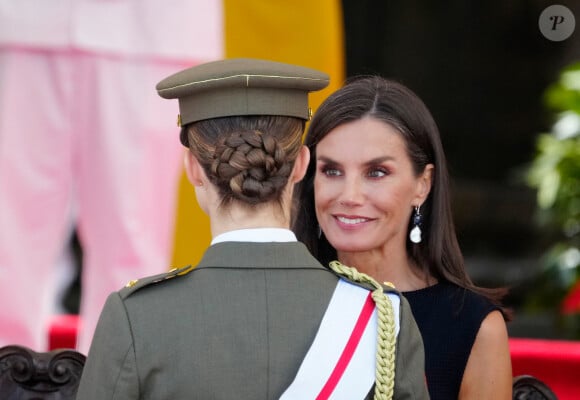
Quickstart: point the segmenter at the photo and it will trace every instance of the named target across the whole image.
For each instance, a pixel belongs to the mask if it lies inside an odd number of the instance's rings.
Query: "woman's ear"
[[[201,209],[208,215],[210,216],[208,206],[214,203],[210,200],[211,196],[211,187],[203,169],[197,158],[188,150],[184,153],[184,168],[189,181],[194,187],[197,202]]]
[[[192,185],[197,187],[203,185],[203,181],[204,175],[203,170],[199,162],[192,153],[188,149],[184,153],[184,168],[188,179]]]
[[[417,188],[416,197],[419,205],[423,203],[427,198],[431,190],[434,171],[434,164],[427,164],[422,174],[418,177],[417,184]]]
[[[309,150],[306,146],[302,145],[295,162],[292,174],[290,178],[292,183],[296,183],[302,180],[306,173],[310,159],[310,154]]]

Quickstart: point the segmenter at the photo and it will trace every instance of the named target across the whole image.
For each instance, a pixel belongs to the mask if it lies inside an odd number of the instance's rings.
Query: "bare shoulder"
[[[483,321],[476,337],[464,374],[460,391],[459,399],[503,399],[508,400],[512,398],[512,374],[508,335],[505,321],[500,311],[490,312]]]
[[[492,346],[495,344],[503,344],[508,345],[508,334],[505,320],[500,311],[496,310],[489,313],[483,320],[477,335],[475,345],[479,342]]]

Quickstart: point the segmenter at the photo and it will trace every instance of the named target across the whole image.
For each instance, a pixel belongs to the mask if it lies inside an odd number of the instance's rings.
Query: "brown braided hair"
[[[282,116],[232,116],[198,121],[186,126],[190,151],[199,161],[209,179],[218,189],[222,205],[228,204],[235,200],[249,205],[253,205],[274,201],[280,202],[282,193],[286,186],[301,146],[305,123],[302,119]]]

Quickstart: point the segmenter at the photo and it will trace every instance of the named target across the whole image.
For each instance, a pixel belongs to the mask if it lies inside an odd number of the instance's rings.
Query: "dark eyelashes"
[[[380,165],[370,165],[366,170],[365,175],[371,178],[379,178],[383,176],[391,175],[391,170],[387,167]],[[342,175],[342,170],[340,166],[333,164],[323,164],[318,167],[318,171],[322,174],[329,176]]]
[[[337,167],[330,165],[324,165],[320,168],[320,172],[325,175],[330,176],[338,175],[339,174],[339,170]]]

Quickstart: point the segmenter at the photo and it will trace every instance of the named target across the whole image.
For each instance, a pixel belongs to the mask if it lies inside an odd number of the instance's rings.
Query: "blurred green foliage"
[[[528,310],[561,309],[562,303],[575,283],[580,279],[580,62],[567,66],[561,73],[559,79],[546,90],[544,99],[546,106],[555,116],[555,121],[550,132],[537,135],[537,152],[527,172],[527,184],[537,190],[537,210],[538,222],[544,230],[553,234],[554,242],[552,246],[545,254],[542,261],[545,268],[526,303]],[[568,329],[574,330],[572,337],[580,338],[580,305],[576,312],[561,316],[561,322]]]

